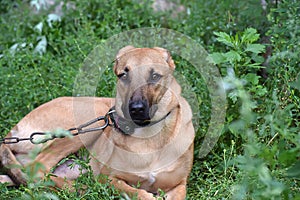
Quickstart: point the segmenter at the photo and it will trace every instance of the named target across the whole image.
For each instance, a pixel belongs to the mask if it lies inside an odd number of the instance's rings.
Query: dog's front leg
[[[54,166],[61,160],[69,155],[78,151],[83,145],[79,137],[75,137],[73,138],[69,138],[57,139],[41,152],[38,155],[34,161],[36,163],[40,163],[43,165],[43,169],[39,170],[38,174],[39,173],[41,177],[42,177],[49,173]],[[70,189],[73,190],[72,186],[73,182],[63,177],[50,176],[50,179],[55,182],[56,187],[63,188],[65,187]]]
[[[129,185],[124,181],[116,178],[110,178],[111,180],[111,184],[115,186],[116,188],[117,189],[124,192],[130,196],[132,197],[137,196],[138,199],[141,200],[156,200],[152,193],[147,192],[146,190],[134,188]]]
[[[171,190],[166,193],[164,197],[165,197],[166,200],[184,200],[186,196],[186,182],[185,180],[183,181],[178,185]]]

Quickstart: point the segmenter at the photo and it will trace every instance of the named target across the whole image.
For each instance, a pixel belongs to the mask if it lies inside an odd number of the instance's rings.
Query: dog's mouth
[[[134,111],[129,109],[129,105],[122,104],[121,108],[122,114],[119,114],[115,111],[113,115],[114,123],[115,124],[117,129],[126,134],[131,134],[134,130],[136,128],[142,128],[147,126],[151,126],[151,125],[156,123],[157,122],[152,120],[157,110],[158,106],[156,105],[152,105],[151,107],[147,107],[142,111],[138,111],[138,108]]]
[[[137,126],[141,126],[142,127],[149,125],[151,121],[151,119],[145,119],[141,120],[139,119],[135,119],[137,120],[132,120]]]

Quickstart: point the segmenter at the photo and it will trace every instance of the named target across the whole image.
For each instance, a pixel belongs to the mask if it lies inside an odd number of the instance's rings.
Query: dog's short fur
[[[186,187],[188,176],[192,167],[194,130],[191,119],[192,115],[189,105],[181,95],[181,89],[172,74],[175,68],[174,63],[170,55],[165,49],[157,47],[153,48],[137,48],[128,46],[121,49],[116,56],[114,71],[118,78],[116,98],[76,97],[63,97],[55,99],[35,109],[21,120],[9,133],[6,137],[28,137],[32,132],[55,130],[59,128],[68,129],[93,119],[98,116],[105,115],[111,107],[115,105],[116,115],[116,124],[121,119],[135,122],[132,132],[124,134],[122,128],[107,127],[104,131],[89,133],[71,138],[55,139],[44,144],[34,145],[27,141],[20,142],[15,144],[2,144],[0,148],[0,164],[5,167],[10,178],[14,184],[26,184],[26,178],[20,169],[10,166],[17,165],[27,166],[31,163],[28,154],[36,145],[41,148],[40,152],[33,162],[39,162],[43,164],[45,169],[39,173],[43,176],[48,173],[60,161],[67,156],[78,151],[82,147],[86,147],[90,153],[90,164],[95,175],[104,174],[108,176],[114,186],[130,195],[137,195],[139,199],[154,199],[159,189],[166,191],[166,199],[184,199],[186,195]],[[50,176],[58,187],[72,187],[72,182],[79,174],[79,170],[68,168],[68,161],[60,166],[53,172],[57,176]],[[9,180],[7,176],[2,175],[0,180],[5,181]],[[138,184],[139,188],[131,187]]]

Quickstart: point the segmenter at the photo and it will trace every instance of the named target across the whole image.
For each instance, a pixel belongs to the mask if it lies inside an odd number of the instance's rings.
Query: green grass
[[[52,8],[34,13],[28,2],[4,0],[0,5],[0,97],[0,136],[4,136],[19,120],[36,107],[56,97],[74,95],[75,79],[83,62],[96,45],[102,44],[112,36],[134,28],[151,27],[161,27],[176,30],[194,39],[213,55],[223,55],[224,59],[216,63],[226,83],[233,83],[233,88],[228,91],[228,104],[224,128],[222,134],[213,150],[204,158],[199,158],[199,150],[209,125],[211,105],[208,89],[203,80],[188,61],[174,55],[178,74],[186,79],[191,86],[190,88],[197,96],[199,113],[196,130],[195,151],[195,160],[189,182],[187,199],[300,199],[299,167],[300,149],[300,113],[300,75],[299,52],[300,28],[299,11],[300,3],[296,1],[282,1],[277,5],[270,3],[267,10],[263,11],[259,2],[254,0],[237,2],[233,0],[223,1],[215,0],[181,1],[190,12],[178,14],[177,18],[172,18],[170,13],[153,13],[150,0],[140,4],[136,0],[114,1],[93,0],[88,2],[76,0],[72,1],[77,9],[67,9],[63,7],[64,15],[50,27],[47,20]],[[120,199],[118,192],[107,184],[99,184],[90,172],[76,181],[76,188],[88,187],[88,191],[83,195],[65,190],[53,191],[49,190],[50,181],[41,181],[17,188],[13,188],[0,185],[1,198],[13,199]],[[250,26],[258,31],[259,39],[247,43],[264,43],[265,38],[269,37],[272,53],[266,70],[268,74],[267,79],[261,76],[262,53],[246,52],[247,45],[239,40]],[[111,66],[105,66],[104,74],[97,84],[96,96],[114,96],[115,79]],[[40,36],[45,36],[48,42],[45,50],[40,42]],[[44,26],[40,32],[33,27],[42,22]],[[227,34],[232,38],[225,42],[219,38]],[[236,77],[231,77],[228,72],[230,68],[234,69]],[[241,87],[241,79],[246,79],[249,83]],[[17,44],[18,48],[13,51],[12,47]],[[227,43],[234,42],[234,48]]]

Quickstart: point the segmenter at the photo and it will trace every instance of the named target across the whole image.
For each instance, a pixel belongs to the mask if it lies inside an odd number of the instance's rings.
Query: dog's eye
[[[153,73],[150,78],[150,82],[157,82],[159,79],[160,81],[161,75],[157,73]]]
[[[128,74],[126,73],[120,73],[122,74],[118,74],[117,77],[122,80],[127,80],[128,78]]]

